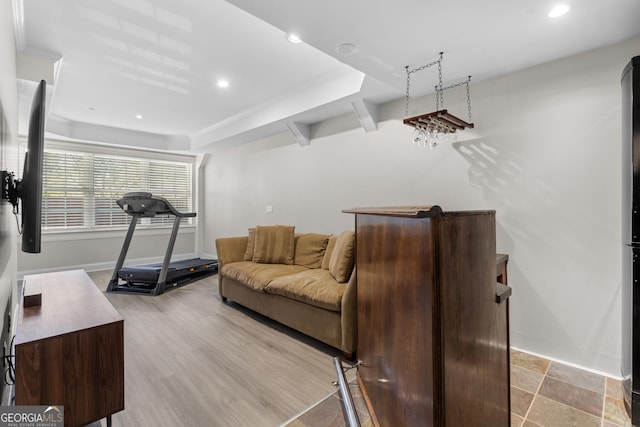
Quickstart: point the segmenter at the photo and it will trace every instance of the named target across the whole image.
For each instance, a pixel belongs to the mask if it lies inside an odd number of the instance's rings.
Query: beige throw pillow
[[[329,238],[327,246],[325,250],[325,253],[320,267],[326,270],[329,270],[329,265],[335,244],[337,240],[338,236],[332,235]]]
[[[308,233],[295,236],[295,252],[294,261],[296,265],[301,265],[310,268],[320,268],[321,266],[329,238],[329,235],[314,233]]]
[[[252,261],[260,263],[283,264],[293,264],[294,258],[294,226],[275,225],[273,226],[256,226],[256,233],[253,258]]]
[[[253,259],[255,243],[255,235],[256,229],[254,228],[249,228],[248,241],[246,250],[243,259],[243,261],[252,261]]]
[[[344,283],[349,280],[354,264],[355,232],[351,231],[345,231],[339,235],[335,243],[329,264],[329,273],[335,278],[338,283]]]

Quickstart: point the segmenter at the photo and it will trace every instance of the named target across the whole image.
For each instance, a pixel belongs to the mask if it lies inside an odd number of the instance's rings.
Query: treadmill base
[[[142,266],[124,267],[119,270],[116,278],[111,280],[107,288],[107,292],[133,293],[159,295],[166,291],[186,285],[195,281],[214,274],[218,273],[218,261],[209,259],[204,260],[200,258],[173,262],[169,266],[165,283],[158,283],[162,266],[162,264],[154,264]]]

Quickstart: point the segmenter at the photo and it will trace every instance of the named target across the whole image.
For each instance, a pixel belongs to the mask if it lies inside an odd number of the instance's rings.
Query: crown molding
[[[14,28],[14,32],[16,44],[16,51],[19,52],[23,50],[25,46],[25,39],[24,16],[24,7],[23,0],[12,0],[13,14]]]

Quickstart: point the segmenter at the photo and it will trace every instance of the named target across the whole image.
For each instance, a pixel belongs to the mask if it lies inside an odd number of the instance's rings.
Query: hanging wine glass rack
[[[435,86],[436,102],[436,111],[433,112],[405,118],[402,123],[415,128],[414,137],[414,143],[435,148],[438,143],[451,138],[443,138],[448,134],[455,134],[459,130],[463,130],[469,128],[474,128],[471,118],[470,85],[471,75],[466,80],[443,88],[442,77],[442,66],[443,52],[440,52],[438,60],[432,62],[417,68],[410,70],[408,66],[405,67],[407,76],[405,108],[405,115],[408,116],[410,93],[410,78],[413,73],[421,71],[434,65],[438,65],[438,85]],[[445,90],[451,89],[460,86],[466,86],[467,106],[469,121],[462,120],[448,112],[444,107],[444,99],[443,94]]]

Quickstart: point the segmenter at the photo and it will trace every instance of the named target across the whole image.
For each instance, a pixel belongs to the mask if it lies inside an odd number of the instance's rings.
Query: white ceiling
[[[406,89],[405,65],[412,69],[436,60],[440,51],[444,51],[443,70],[445,85],[473,75],[471,83],[640,35],[640,0],[566,0],[572,7],[567,15],[554,19],[546,17],[555,0],[454,0],[437,2],[424,0],[271,0],[14,0],[19,54],[18,65],[21,112],[29,106],[34,79],[48,79],[48,131],[63,137],[169,150],[210,151],[288,130],[303,144],[308,143],[309,126],[323,119],[357,110],[365,131],[375,129],[377,104],[404,97]],[[438,80],[435,67],[411,75],[411,96],[429,94]],[[291,45],[284,36],[295,31],[305,42]],[[338,46],[347,42],[354,46],[347,54],[339,52]],[[217,79],[228,79],[230,86],[224,89],[216,87]]]

